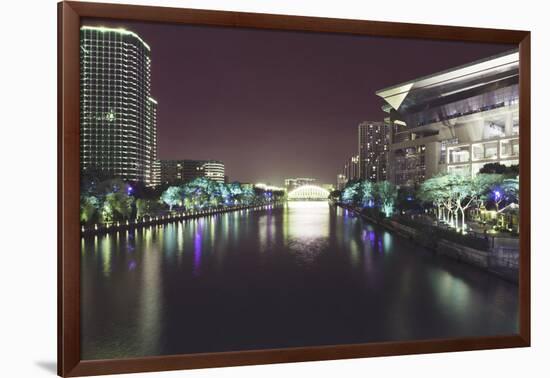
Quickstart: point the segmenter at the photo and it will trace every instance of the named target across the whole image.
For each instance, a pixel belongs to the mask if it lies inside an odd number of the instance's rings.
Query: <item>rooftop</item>
[[[386,102],[382,108],[388,110],[388,105],[395,110],[406,110],[410,107],[436,99],[440,99],[467,90],[472,90],[493,83],[508,79],[517,79],[519,72],[519,51],[515,49],[510,51],[470,63],[399,84],[377,91],[376,95],[383,98]]]

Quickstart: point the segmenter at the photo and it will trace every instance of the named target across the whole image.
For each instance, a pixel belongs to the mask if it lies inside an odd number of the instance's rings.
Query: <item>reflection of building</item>
[[[301,186],[307,185],[311,185],[317,180],[313,178],[291,178],[289,179],[285,179],[284,184],[285,182],[285,189],[289,192],[292,190]]]
[[[385,122],[361,122],[358,127],[358,140],[359,162],[359,174],[360,178],[375,182],[386,180],[386,167],[389,137],[388,132],[389,128]]]
[[[387,102],[383,108],[389,115],[386,120],[391,127],[388,178],[396,184],[415,184],[440,172],[446,172],[474,176],[484,164],[498,162],[505,165],[518,165],[519,149],[518,92],[519,56],[516,50],[384,89],[376,93]]]
[[[81,120],[80,133],[81,149],[80,156],[82,173],[107,177],[118,177],[126,180],[142,182],[150,186],[159,184],[159,168],[157,158],[157,138],[156,121],[157,103],[151,96],[151,59],[150,47],[135,33],[122,29],[82,26],[80,33],[80,56]]]
[[[161,160],[161,179],[162,183],[171,183],[188,182],[200,177],[203,177],[218,182],[225,182],[225,177],[224,162],[213,160]]]

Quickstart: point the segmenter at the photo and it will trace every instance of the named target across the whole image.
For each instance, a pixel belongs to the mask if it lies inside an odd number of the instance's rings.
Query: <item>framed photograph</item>
[[[58,375],[77,376],[530,346],[530,32],[520,31],[76,2],[59,2],[58,125],[59,144],[58,193]]]

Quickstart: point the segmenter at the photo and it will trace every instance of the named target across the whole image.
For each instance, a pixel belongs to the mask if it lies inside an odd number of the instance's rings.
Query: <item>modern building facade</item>
[[[174,184],[188,182],[200,177],[202,177],[221,183],[226,182],[225,168],[223,162],[215,160],[160,160],[161,172],[161,179],[162,183]]]
[[[81,127],[80,132],[81,150],[80,155],[82,173],[108,178],[115,177],[131,181],[142,182],[149,186],[158,185],[160,169],[157,157],[157,102],[151,96],[151,49],[137,34],[127,30],[101,27],[82,26],[80,33]]]
[[[388,115],[385,121],[390,129],[390,143],[388,157],[388,179],[398,185],[415,185],[441,172],[475,176],[486,163],[499,163],[507,166],[519,164],[519,120],[518,103],[519,53],[515,50],[381,90],[375,93],[385,100],[383,109]]]
[[[375,182],[386,180],[387,174],[387,159],[389,143],[389,128],[387,123],[379,121],[375,122],[366,121],[358,124],[358,141],[359,163],[359,178]]]
[[[307,185],[312,185],[316,182],[316,178],[289,178],[284,180],[284,183],[285,189],[289,192],[299,187]]]

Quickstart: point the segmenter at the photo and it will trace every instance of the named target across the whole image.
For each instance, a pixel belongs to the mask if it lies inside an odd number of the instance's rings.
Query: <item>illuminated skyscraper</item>
[[[383,122],[361,122],[358,127],[359,172],[360,178],[375,182],[386,180],[387,168],[387,158],[389,141],[388,126]]]
[[[131,181],[142,182],[149,186],[157,185],[160,181],[160,168],[157,159],[157,136],[156,123],[157,103],[151,96],[151,53],[149,45],[133,32],[123,29],[82,26],[80,38],[81,85],[81,125],[80,130],[81,150],[80,154],[82,173],[106,178],[115,177]]]

